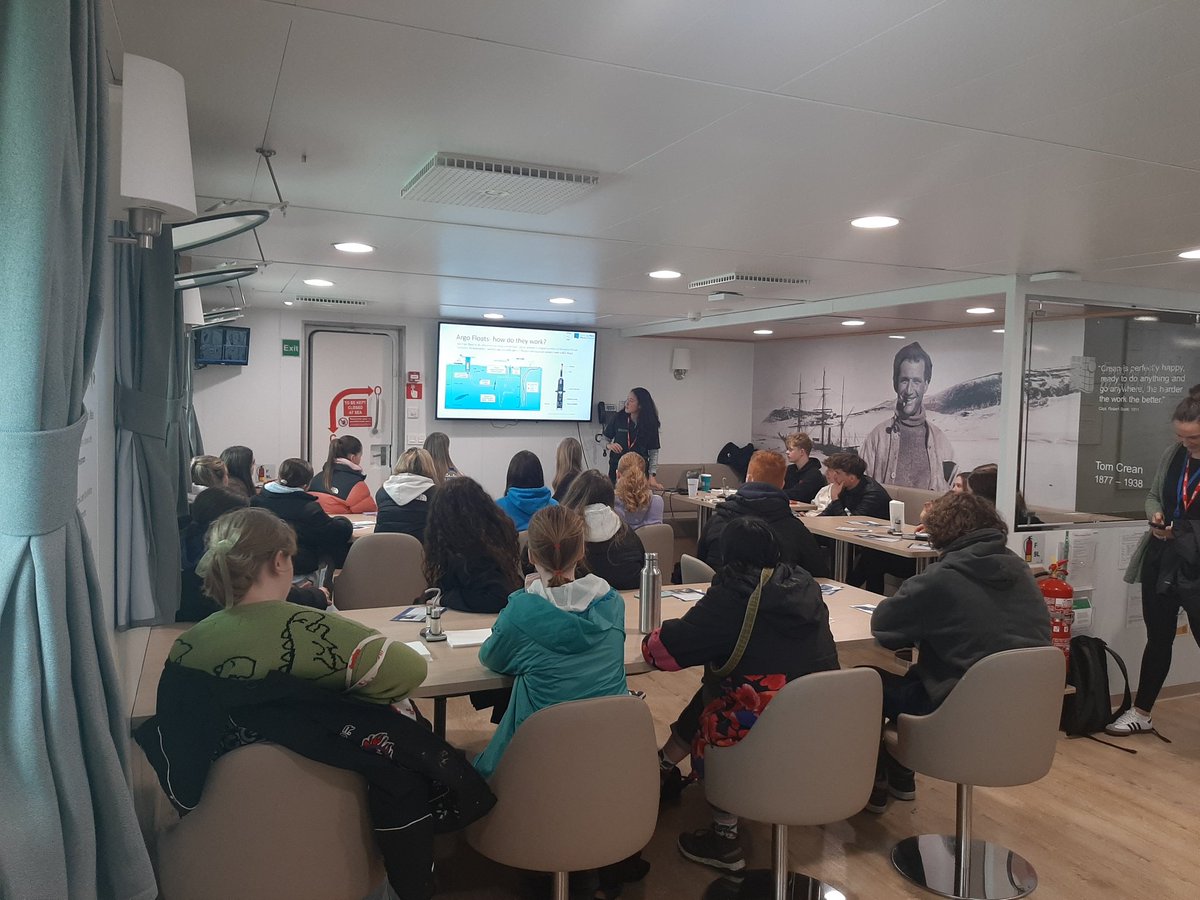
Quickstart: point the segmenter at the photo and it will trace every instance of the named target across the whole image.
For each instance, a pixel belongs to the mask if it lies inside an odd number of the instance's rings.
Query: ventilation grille
[[[360,299],[339,298],[331,297],[297,297],[298,302],[304,306],[332,308],[361,307],[368,305],[368,302]]]
[[[244,314],[243,308],[238,307],[212,310],[204,312],[204,321],[202,325],[193,326],[195,328],[202,328],[232,322],[242,318]]]
[[[598,173],[550,167],[538,164],[506,161],[439,152],[402,188],[402,198],[427,202],[540,214],[545,214],[591,191],[599,182]]]
[[[812,282],[808,278],[732,272],[695,281],[689,283],[689,290],[693,290],[732,284],[747,285],[806,285]]]

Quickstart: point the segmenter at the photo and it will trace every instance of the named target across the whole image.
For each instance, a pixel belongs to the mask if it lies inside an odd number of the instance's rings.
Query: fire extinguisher
[[[1063,651],[1065,657],[1069,662],[1069,651],[1072,623],[1074,617],[1073,604],[1074,589],[1066,582],[1067,573],[1065,561],[1053,563],[1050,567],[1050,577],[1041,579],[1040,587],[1046,602],[1051,621],[1051,635],[1053,645]]]

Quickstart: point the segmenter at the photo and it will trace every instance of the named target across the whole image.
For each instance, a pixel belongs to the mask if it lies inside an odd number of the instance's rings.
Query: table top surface
[[[450,648],[446,642],[425,643],[431,655],[426,679],[411,695],[416,698],[436,698],[507,686],[513,679],[489,670],[478,661],[478,647]],[[830,625],[835,641],[842,646],[873,646],[869,612],[853,608],[857,605],[873,605],[884,599],[879,595],[825,579],[817,579],[822,583],[838,586],[839,590],[824,597],[830,614]],[[154,714],[159,678],[174,640],[191,627],[191,622],[153,626],[148,642],[132,714],[132,726],[136,727]],[[419,641],[424,622],[395,622],[391,619],[406,606],[340,611],[341,615],[373,628],[387,636],[406,641]],[[639,630],[639,604],[636,591],[625,591],[626,626],[625,665],[627,674],[634,675],[650,671],[641,654],[642,635]],[[496,614],[477,614],[446,610],[441,618],[444,631],[490,628],[496,618]],[[662,615],[664,620],[681,617],[694,602],[663,596]],[[664,591],[685,587],[703,591],[707,584],[691,585],[664,585]]]
[[[729,489],[727,493],[720,490],[704,492],[699,492],[694,498],[684,493],[674,493],[670,495],[672,502],[678,501],[691,505],[714,509],[722,503],[729,496],[736,493],[736,489]],[[814,504],[795,501],[789,501],[793,512],[802,512],[812,510],[816,508]]]
[[[897,541],[889,532],[890,523],[886,520],[862,516],[806,516],[803,520],[809,531],[814,534],[878,550],[898,556],[913,559],[930,559],[939,557],[939,552],[925,543],[919,547],[912,547],[915,527],[905,524],[902,535]],[[853,531],[838,530],[845,528],[857,529]],[[855,523],[869,523],[864,526]]]
[[[354,530],[351,537],[354,540],[367,535],[373,534],[377,518],[377,513],[367,513],[363,514],[350,514],[341,516],[351,521],[354,526]]]

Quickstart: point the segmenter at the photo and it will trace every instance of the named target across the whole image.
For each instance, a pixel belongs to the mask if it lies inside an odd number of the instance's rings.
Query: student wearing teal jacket
[[[513,593],[496,621],[489,638],[480,649],[479,660],[494,671],[515,676],[511,701],[492,739],[474,765],[486,777],[490,777],[520,724],[537,710],[566,701],[627,693],[624,665],[625,615],[623,598],[603,579],[591,574],[575,580],[575,568],[585,555],[585,530],[582,518],[571,510],[558,506],[545,508],[534,515],[529,528],[529,554],[538,576],[528,587]]]

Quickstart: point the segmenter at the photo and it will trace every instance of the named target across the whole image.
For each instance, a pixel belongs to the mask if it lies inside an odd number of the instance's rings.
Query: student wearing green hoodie
[[[489,778],[520,724],[537,710],[562,702],[595,697],[624,695],[627,691],[624,667],[625,615],[623,598],[602,579],[592,574],[575,579],[576,567],[585,555],[585,525],[580,515],[568,509],[556,506],[539,510],[530,521],[528,531],[529,554],[538,576],[529,586],[513,593],[492,628],[492,633],[479,652],[480,661],[494,671],[515,676],[511,702],[492,739],[474,766]]]

